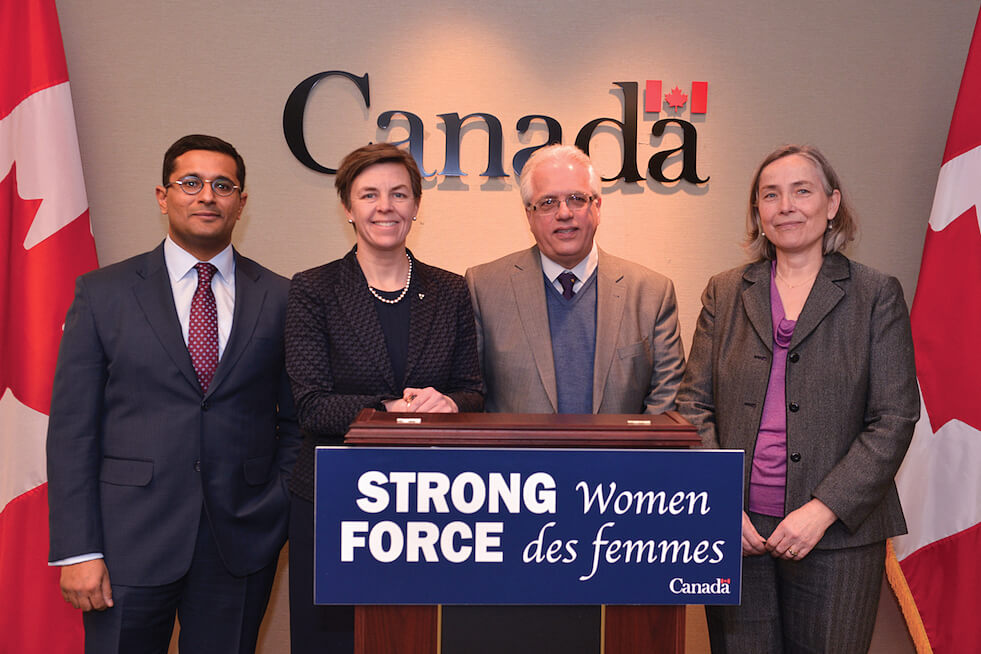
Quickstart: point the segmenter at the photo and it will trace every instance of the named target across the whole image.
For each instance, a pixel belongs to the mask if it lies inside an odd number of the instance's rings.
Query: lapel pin
[[[419,293],[418,296],[418,297],[421,301],[425,296],[425,294],[423,293]]]

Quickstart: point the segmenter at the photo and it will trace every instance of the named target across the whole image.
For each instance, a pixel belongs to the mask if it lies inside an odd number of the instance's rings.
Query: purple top
[[[781,299],[775,283],[775,261],[771,267],[771,287],[770,294],[773,329],[773,354],[768,386],[762,413],[762,418],[754,452],[749,491],[749,510],[760,514],[778,517],[784,516],[787,447],[786,442],[786,412],[785,379],[787,356],[796,321],[786,319]]]

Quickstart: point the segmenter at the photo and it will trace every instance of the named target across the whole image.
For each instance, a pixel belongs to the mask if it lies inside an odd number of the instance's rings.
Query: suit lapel
[[[848,262],[842,255],[835,253],[825,257],[821,270],[817,276],[796,324],[789,348],[793,349],[808,336],[837,304],[843,299],[845,292],[836,282],[850,278],[850,271]]]
[[[164,259],[162,244],[144,256],[144,266],[136,272],[142,278],[133,288],[137,302],[145,316],[151,329],[172,361],[193,387],[201,391],[183,336],[174,301],[173,292]]]
[[[378,377],[386,382],[392,394],[397,395],[401,389],[397,388],[384,336],[371,295],[367,289],[367,282],[356,260],[355,250],[352,249],[344,258],[345,265],[341,267],[334,289],[337,297],[337,304],[344,314],[346,322],[354,334],[358,334],[363,346],[366,366],[370,366],[375,370]]]
[[[603,400],[603,394],[614,357],[625,306],[626,291],[623,271],[602,250],[598,250],[599,259],[596,271],[597,279],[596,338],[594,361],[593,400],[593,413],[598,412]]]
[[[212,394],[227,376],[251,340],[264,303],[266,292],[258,286],[258,281],[262,271],[250,260],[240,256],[236,250],[234,254],[236,263],[235,274],[235,298],[231,331],[214,376],[206,396]]]
[[[554,411],[558,411],[555,372],[542,268],[537,248],[533,248],[527,251],[527,256],[522,258],[511,271],[510,280],[519,319],[531,350],[544,388]]]
[[[773,330],[770,297],[770,261],[764,261],[749,265],[743,275],[743,280],[749,284],[742,292],[743,306],[750,321],[764,345],[772,352]]]
[[[413,369],[429,341],[430,330],[435,316],[438,300],[431,292],[431,286],[427,267],[417,261],[413,255],[414,266],[413,277],[407,299],[410,305],[408,348],[405,380],[396,380],[400,387],[405,385],[406,380],[410,378]]]

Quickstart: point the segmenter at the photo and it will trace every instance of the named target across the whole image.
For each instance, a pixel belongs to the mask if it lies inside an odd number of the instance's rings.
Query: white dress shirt
[[[563,290],[558,278],[561,273],[567,270],[576,276],[576,281],[573,286],[573,292],[577,293],[597,268],[598,262],[598,247],[594,240],[590,253],[573,268],[567,269],[541,253],[542,270],[546,277],[559,292]]]
[[[197,272],[194,266],[201,261],[175,243],[168,234],[164,244],[164,256],[185,345],[188,341],[191,304],[197,285]],[[212,264],[218,269],[212,280],[212,288],[216,302],[218,322],[219,350],[219,361],[223,353],[231,329],[235,298],[235,261],[231,244],[207,262]]]

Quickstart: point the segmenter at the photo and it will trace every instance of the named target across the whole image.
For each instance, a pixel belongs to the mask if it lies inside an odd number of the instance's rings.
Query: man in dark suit
[[[521,196],[536,246],[469,269],[465,274],[472,296],[477,326],[478,349],[487,390],[485,405],[488,412],[535,413],[658,413],[673,409],[675,397],[685,367],[674,288],[670,279],[642,266],[608,254],[597,247],[593,239],[600,220],[600,179],[587,155],[572,145],[555,145],[536,150],[521,172]]]
[[[244,162],[232,145],[215,137],[191,134],[174,143],[164,157],[163,184],[155,189],[158,203],[169,224],[168,236],[157,249],[80,277],[66,320],[55,379],[47,445],[52,565],[62,565],[61,584],[65,599],[85,612],[86,652],[167,652],[176,614],[181,624],[180,652],[253,652],[289,521],[286,481],[300,441],[284,366],[283,329],[288,281],[235,252],[231,245],[232,231],[246,203]]]

